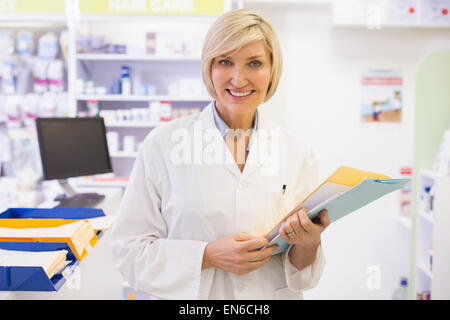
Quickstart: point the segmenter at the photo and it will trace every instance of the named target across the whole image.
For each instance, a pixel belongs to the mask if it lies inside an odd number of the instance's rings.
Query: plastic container
[[[131,87],[130,72],[130,68],[127,66],[122,66],[121,71],[121,94],[124,95],[131,95]]]
[[[394,292],[392,298],[394,300],[407,300],[408,297],[407,288],[408,283],[407,278],[403,277],[402,279],[401,277],[400,285]]]
[[[17,34],[16,41],[16,48],[19,55],[28,55],[28,56],[32,54],[34,50],[34,40],[33,35],[31,32],[27,31],[21,31]]]
[[[430,194],[431,187],[430,186],[426,186],[425,188],[424,186],[420,199],[420,210],[424,213],[429,213]]]
[[[160,113],[161,111],[161,116],[160,120],[163,121],[168,121],[172,119],[172,106],[170,102],[168,101],[162,101],[160,107],[161,105]]]
[[[131,82],[129,78],[125,77],[124,76],[121,80],[121,94],[124,95],[131,95]]]

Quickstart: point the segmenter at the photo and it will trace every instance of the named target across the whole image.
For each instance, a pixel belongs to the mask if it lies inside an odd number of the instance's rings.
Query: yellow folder
[[[91,248],[97,243],[98,239],[92,226],[87,222],[83,220],[53,219],[0,219],[0,242],[37,242],[58,243],[60,242],[67,243],[78,261],[83,260],[86,256]]]
[[[288,213],[265,235],[269,240],[271,245],[276,243],[281,246],[274,254],[285,251],[288,247],[287,243],[279,236],[279,229],[289,216],[301,208],[305,208],[312,220],[317,219],[322,209],[327,209],[329,218],[331,223],[358,209],[390,192],[397,190],[409,181],[408,179],[392,179],[386,175],[370,172],[348,167],[341,166],[305,198],[300,201],[295,208]]]

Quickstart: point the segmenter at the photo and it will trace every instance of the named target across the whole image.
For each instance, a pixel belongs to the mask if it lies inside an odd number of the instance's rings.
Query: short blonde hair
[[[282,59],[281,50],[278,39],[271,25],[259,15],[253,12],[244,9],[240,9],[227,12],[219,17],[211,26],[205,38],[202,51],[202,56],[201,60],[202,66],[202,77],[208,91],[214,99],[216,95],[211,76],[211,69],[212,63],[215,58],[228,52],[237,51],[244,46],[251,42],[259,40],[263,40],[270,54],[271,62],[271,78],[264,102],[270,99],[275,92],[280,80],[282,69]]]

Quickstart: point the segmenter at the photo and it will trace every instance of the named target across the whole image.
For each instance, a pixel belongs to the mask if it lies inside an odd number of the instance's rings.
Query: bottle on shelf
[[[400,282],[400,286],[394,291],[393,296],[392,295],[393,300],[407,300],[408,295],[407,290],[408,282],[406,277],[402,277]]]
[[[161,116],[160,120],[163,121],[167,121],[171,120],[172,114],[172,106],[170,102],[171,101],[162,101],[160,104],[160,116]]]
[[[420,210],[424,213],[428,214],[430,211],[430,193],[431,187],[429,186],[425,186],[422,191],[422,193],[420,197]]]
[[[417,293],[416,298],[418,300],[431,300],[431,292],[429,291],[424,291],[420,293]]]
[[[131,87],[130,72],[130,68],[127,66],[122,66],[121,71],[121,94],[124,95],[131,95]]]
[[[400,196],[401,212],[402,216],[410,217],[411,213],[411,183],[407,183],[401,190]],[[402,178],[406,178],[411,179],[412,177],[412,168],[408,166],[405,166],[400,168],[400,173],[402,177]]]

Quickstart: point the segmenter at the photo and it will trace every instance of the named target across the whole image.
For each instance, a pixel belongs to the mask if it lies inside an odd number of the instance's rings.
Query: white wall
[[[284,72],[278,93],[264,107],[272,116],[297,133],[315,148],[319,161],[319,180],[323,180],[340,165],[346,165],[399,177],[399,166],[412,165],[415,86],[415,72],[422,58],[427,54],[437,49],[450,47],[450,29],[402,29],[390,28],[378,30],[370,30],[363,28],[332,27],[331,6],[324,4],[301,4],[293,5],[245,4],[246,8],[259,12],[273,24],[280,38],[284,55]],[[327,261],[325,272],[318,286],[304,294],[306,299],[390,299],[401,275],[409,275],[409,233],[395,219],[400,215],[398,193],[394,193],[331,225],[323,234],[322,241]],[[361,70],[371,68],[394,68],[403,70],[404,88],[403,122],[399,123],[361,123],[360,118],[360,82]],[[380,270],[380,288],[370,290],[367,284],[377,274],[372,270]]]

